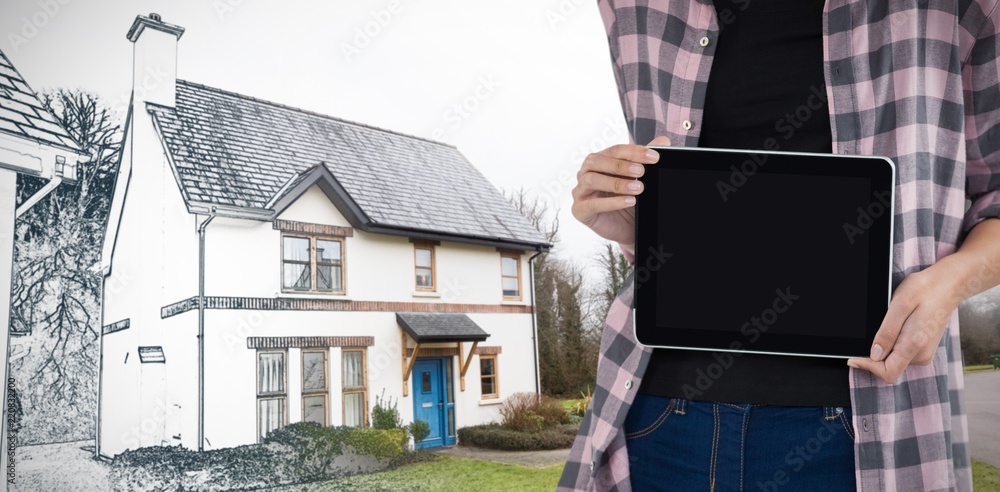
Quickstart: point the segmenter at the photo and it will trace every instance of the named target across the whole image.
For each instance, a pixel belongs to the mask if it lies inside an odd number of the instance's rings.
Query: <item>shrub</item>
[[[384,396],[385,390],[383,389],[382,394],[376,397],[375,405],[372,410],[372,419],[371,424],[374,429],[381,429],[383,430],[403,428],[402,419],[397,408],[397,402]]]
[[[114,490],[147,491],[172,490],[213,490],[254,489],[313,480],[366,470],[381,469],[389,465],[391,460],[400,456],[407,438],[402,429],[383,430],[352,427],[325,427],[312,422],[299,422],[271,432],[264,443],[200,452],[178,447],[156,446],[127,451],[115,456],[111,464],[110,477]],[[348,451],[356,455],[340,462],[334,460]],[[371,457],[380,461],[369,459],[358,461],[357,457]]]
[[[502,425],[510,430],[528,432],[537,432],[563,424],[569,423],[569,414],[559,401],[547,396],[530,393],[514,393],[507,398],[499,410]]]
[[[592,395],[589,385],[585,393],[581,391],[581,399],[574,404],[572,408],[572,413],[577,416],[582,417],[584,416],[586,411],[589,407],[592,399]]]
[[[417,419],[408,426],[408,431],[410,435],[412,435],[415,444],[427,438],[430,433],[429,423],[423,420]]]
[[[511,430],[499,424],[493,423],[477,426],[465,427],[458,430],[459,444],[500,450],[517,451],[562,449],[572,447],[578,427],[570,424],[561,425],[538,432],[526,432]]]
[[[176,490],[213,490],[254,489],[294,481],[281,457],[271,449],[260,445],[247,445],[233,448],[198,452],[180,447],[155,446],[126,451],[114,457],[110,467],[109,479],[114,490],[145,491]]]

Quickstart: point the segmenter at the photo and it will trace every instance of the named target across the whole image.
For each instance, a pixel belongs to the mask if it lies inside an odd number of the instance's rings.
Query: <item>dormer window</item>
[[[285,234],[282,239],[282,291],[296,292],[344,293],[344,238],[312,236],[293,234]]]

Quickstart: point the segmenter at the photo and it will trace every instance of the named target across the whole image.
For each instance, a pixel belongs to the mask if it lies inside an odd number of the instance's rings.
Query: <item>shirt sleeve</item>
[[[967,151],[966,173],[965,177],[966,195],[971,204],[964,217],[963,234],[985,219],[1000,217],[1000,57],[1000,7],[994,5],[983,21],[962,71],[962,76],[965,99],[965,135]]]

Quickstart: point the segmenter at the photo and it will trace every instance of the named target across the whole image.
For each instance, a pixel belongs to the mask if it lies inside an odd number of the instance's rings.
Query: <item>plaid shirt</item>
[[[926,0],[922,1],[858,0],[827,0],[824,12],[824,70],[835,153],[890,156],[897,165],[893,288],[908,274],[922,270],[955,250],[966,233],[982,220],[1000,216],[1000,6],[1000,0]],[[856,480],[859,491],[910,490],[971,490],[971,474],[957,315],[954,311],[932,364],[909,367],[895,385],[888,385],[867,371],[850,369],[850,385],[856,435]],[[697,146],[707,82],[721,22],[710,0],[597,0],[607,33],[623,110],[634,142],[646,143],[664,134],[677,146]],[[636,343],[632,328],[632,286],[629,280],[609,311],[602,338],[596,389],[557,490],[630,490],[628,458],[622,426],[652,352]]]

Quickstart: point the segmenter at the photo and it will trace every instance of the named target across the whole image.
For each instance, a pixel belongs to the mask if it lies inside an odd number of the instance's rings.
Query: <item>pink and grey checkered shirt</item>
[[[1000,216],[1000,0],[827,0],[823,20],[824,69],[835,153],[888,156],[896,162],[898,174],[894,239],[894,287],[908,274],[922,270],[955,250],[969,230],[984,219]],[[851,369],[850,382],[856,439],[856,480],[859,491],[972,490],[957,315],[955,311],[931,365],[909,367],[895,385],[886,384],[867,371]],[[614,73],[633,142],[644,143],[664,134],[677,146],[696,146],[708,78],[721,20],[710,0],[597,0],[609,40]],[[632,285],[629,280],[608,313],[601,344],[596,391],[559,483],[559,490],[630,490],[628,458],[622,426],[652,351],[636,343],[631,326]]]

